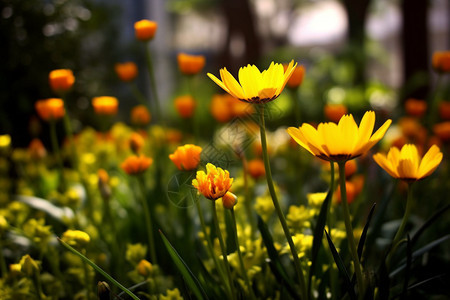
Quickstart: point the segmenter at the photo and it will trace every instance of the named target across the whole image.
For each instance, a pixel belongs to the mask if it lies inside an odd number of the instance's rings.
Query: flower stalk
[[[50,121],[50,136],[52,147],[56,157],[60,174],[61,182],[61,188],[64,192],[66,189],[66,184],[64,176],[64,168],[61,153],[58,142],[56,130],[56,122],[53,118]]]
[[[152,58],[148,49],[145,49],[146,59],[150,80],[151,91],[153,95],[154,105],[155,111],[159,121],[163,122],[164,118],[162,118],[161,111],[159,104],[156,82],[154,74],[154,70]]]
[[[147,237],[150,255],[151,262],[154,264],[157,264],[156,252],[154,240],[152,220],[151,218],[151,214],[147,200],[145,195],[146,195],[145,191],[146,191],[144,179],[144,178],[141,174],[137,176],[137,177],[141,194],[141,197],[140,197],[142,208],[144,212],[145,223],[146,225]]]
[[[289,245],[291,253],[293,257],[296,272],[300,282],[300,292],[303,299],[306,299],[306,287],[304,275],[301,266],[297,251],[293,242],[285,217],[281,209],[275,190],[272,177],[270,165],[267,148],[266,133],[265,129],[264,110],[264,104],[258,106],[260,117],[260,130],[263,160],[264,161],[266,177],[270,194],[276,211],[281,224],[285,235]]]
[[[358,290],[359,299],[363,299],[364,293],[364,284],[363,280],[362,269],[359,259],[357,251],[356,243],[354,238],[352,225],[351,222],[351,218],[347,198],[345,176],[345,165],[346,161],[338,162],[339,170],[339,176],[341,195],[341,201],[343,209],[344,220],[345,224],[347,238],[353,262]]]

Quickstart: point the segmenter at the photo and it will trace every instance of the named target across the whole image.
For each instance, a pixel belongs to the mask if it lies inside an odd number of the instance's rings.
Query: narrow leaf
[[[183,260],[172,246],[160,229],[159,231],[161,236],[163,240],[164,244],[176,266],[182,275],[188,286],[198,299],[208,299],[208,298],[204,290],[198,280],[191,271]]]
[[[57,238],[60,243],[67,249],[78,256],[86,263],[92,267],[98,272],[107,278],[107,280],[108,280],[119,288],[126,293],[132,298],[136,300],[139,300],[139,298],[129,290],[113,278],[107,273],[81,253],[63,241],[59,238]]]
[[[348,293],[349,293],[350,299],[355,300],[357,299],[348,273],[342,260],[333,243],[327,231],[325,230],[326,235],[329,246],[336,264],[341,275],[344,279],[345,283],[346,284]]]
[[[412,253],[412,259],[414,259],[429,251],[430,250],[435,247],[449,239],[450,239],[450,234],[436,240],[417,250]],[[406,265],[405,261],[402,261],[403,265],[402,265],[388,275],[392,278],[393,277],[394,277],[401,271],[406,267]]]
[[[362,232],[358,245],[357,251],[359,259],[360,260],[361,260],[362,252],[363,252],[364,244],[366,239],[367,233],[376,205],[376,203],[375,202],[372,206],[372,207],[367,218],[367,220]]]
[[[314,229],[314,232],[312,248],[311,265],[309,270],[308,287],[308,295],[312,294],[311,293],[311,287],[312,277],[315,269],[317,258],[322,242],[323,234],[327,218],[329,208],[329,204],[331,200],[332,196],[332,190],[330,189],[327,194],[325,199],[322,205],[318,216],[317,223]]]
[[[417,231],[413,236],[411,240],[411,245],[414,246],[414,245],[417,241],[423,232],[431,225],[445,212],[450,208],[450,204],[448,204],[438,211],[423,224]]]
[[[260,216],[258,214],[258,227],[261,233],[262,238],[268,253],[268,255],[271,261],[270,263],[271,269],[274,274],[276,279],[280,281],[281,284],[284,284],[288,291],[294,298],[298,299],[299,295],[297,294],[297,290],[294,284],[288,275],[281,262],[278,253],[273,244],[273,239],[266,225]]]

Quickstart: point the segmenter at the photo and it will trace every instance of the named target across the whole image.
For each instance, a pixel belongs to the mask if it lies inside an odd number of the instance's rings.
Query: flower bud
[[[54,70],[49,73],[49,83],[53,91],[60,94],[70,90],[73,85],[75,81],[75,78],[72,71],[69,69],[56,69],[58,70]]]
[[[97,291],[98,299],[101,300],[110,300],[111,298],[110,293],[111,295],[111,291],[109,286],[107,282],[103,281],[99,281],[97,285]]]
[[[230,192],[227,192],[222,198],[223,207],[227,209],[231,209],[236,205],[238,201],[237,200],[237,196],[234,194]]]
[[[23,256],[20,261],[19,263],[21,267],[21,270],[25,275],[30,277],[34,275],[36,273],[34,272],[39,272],[39,267],[38,262],[34,260],[28,254],[24,256]]]
[[[138,73],[138,69],[136,64],[132,62],[126,62],[124,63],[116,63],[114,67],[116,73],[120,80],[127,82],[131,81],[136,78],[136,77]]]
[[[183,53],[179,53],[177,57],[178,66],[180,71],[184,74],[187,75],[194,75],[200,72],[203,68],[205,64],[205,57],[201,55],[190,55]]]
[[[153,21],[147,20],[143,20],[136,22],[134,25],[136,38],[141,41],[148,41],[152,39],[156,33],[157,27],[157,23]]]
[[[141,276],[148,277],[151,273],[153,268],[152,264],[148,261],[144,259],[143,259],[138,263],[137,267],[137,271]]]

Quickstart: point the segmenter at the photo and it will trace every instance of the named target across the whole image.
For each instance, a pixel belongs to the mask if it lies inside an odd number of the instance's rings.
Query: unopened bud
[[[227,192],[222,198],[223,207],[228,209],[232,209],[237,203],[237,196],[230,192]]]

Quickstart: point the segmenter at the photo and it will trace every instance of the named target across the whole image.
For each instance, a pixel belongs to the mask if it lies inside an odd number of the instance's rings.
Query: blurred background
[[[236,76],[239,67],[251,63],[265,69],[271,61],[287,62],[293,59],[306,67],[306,78],[299,92],[305,119],[316,114],[314,103],[344,103],[353,111],[370,107],[392,111],[408,98],[426,99],[435,81],[431,71],[431,56],[434,51],[450,49],[450,3],[445,0],[195,0],[102,0],[24,0],[0,0],[1,63],[0,68],[0,134],[12,134],[14,146],[25,146],[39,131],[39,123],[35,117],[34,102],[39,99],[54,97],[48,85],[48,74],[52,69],[68,68],[73,70],[76,80],[74,88],[68,97],[68,105],[75,122],[75,130],[93,123],[94,116],[90,103],[92,97],[107,95],[119,97],[122,116],[125,121],[130,107],[138,104],[125,85],[121,84],[114,71],[114,63],[134,60],[140,67],[138,87],[149,96],[148,76],[145,70],[145,47],[134,38],[134,22],[145,18],[158,21],[158,31],[150,46],[154,60],[160,97],[166,112],[171,110],[171,99],[182,90],[181,77],[176,66],[176,55],[180,52],[206,55],[207,65],[201,77],[205,91],[214,92],[215,86],[206,76],[206,71],[218,75],[219,68],[226,67]]]

